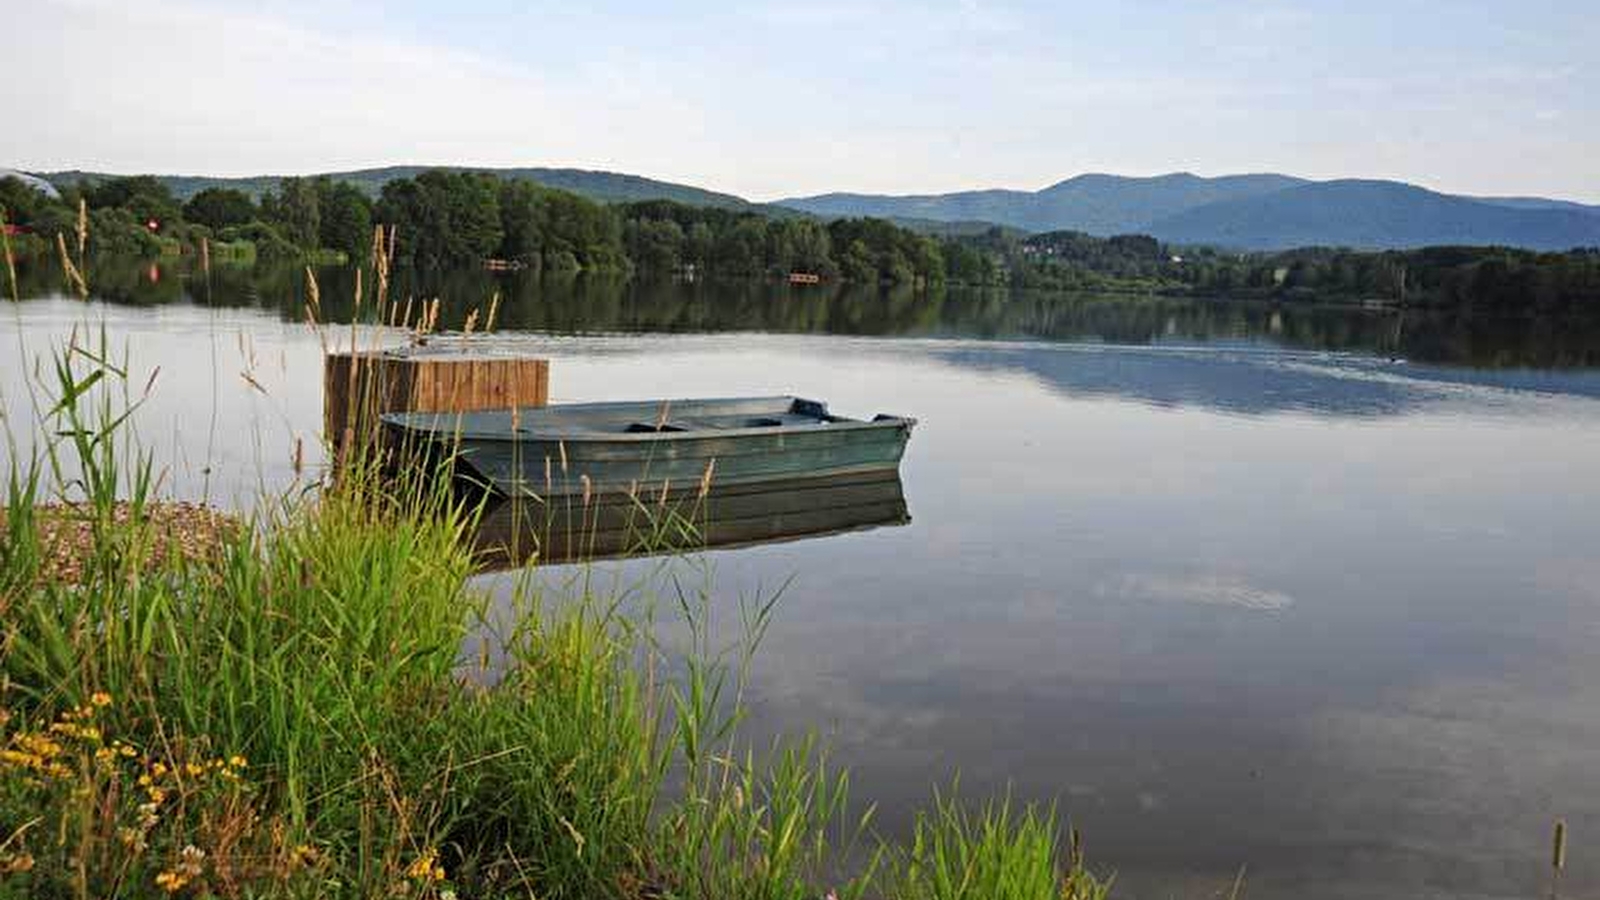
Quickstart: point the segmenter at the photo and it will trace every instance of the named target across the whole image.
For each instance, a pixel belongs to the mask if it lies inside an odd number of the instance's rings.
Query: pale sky
[[[371,6],[351,0],[34,0],[8,0],[0,97],[0,166],[220,175],[293,174],[390,164],[549,165],[624,171],[765,199],[827,191],[934,192],[984,187],[1035,189],[1088,170],[1140,175],[1183,170],[1209,175],[1274,170],[1314,178],[1383,176],[1456,193],[1546,195],[1600,203],[1600,13],[1593,0],[1382,0],[1140,0],[1090,3],[987,0],[784,0],[731,5],[624,2],[521,3],[510,0],[406,0]]]

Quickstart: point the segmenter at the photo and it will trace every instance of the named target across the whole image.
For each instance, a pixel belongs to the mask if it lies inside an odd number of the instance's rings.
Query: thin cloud
[[[1448,12],[1443,3],[1318,5],[1260,0],[1150,2],[1073,8],[1016,0],[753,3],[730,11],[699,5],[670,9],[624,1],[561,10],[400,4],[373,18],[340,0],[296,0],[288,7],[150,0],[131,6],[108,0],[50,0],[11,20],[11,71],[51,75],[0,80],[8,127],[0,133],[0,163],[31,169],[82,168],[227,174],[292,173],[395,163],[572,166],[611,169],[697,184],[758,199],[835,190],[918,193],[996,186],[1036,188],[1089,169],[1127,173],[1283,171],[1315,177],[1398,176],[1441,189],[1481,194],[1544,193],[1597,201],[1592,152],[1600,142],[1599,87],[1584,41],[1596,33],[1579,3],[1477,16],[1445,33],[1418,23]],[[1501,41],[1514,28],[1543,39]]]

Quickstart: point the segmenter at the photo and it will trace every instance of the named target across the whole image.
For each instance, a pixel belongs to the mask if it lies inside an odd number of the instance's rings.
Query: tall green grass
[[[1102,900],[1109,895],[1110,883],[1096,878],[1084,868],[1078,837],[1074,831],[1071,851],[1065,867],[1058,861],[1062,836],[1054,809],[1042,810],[1031,805],[1017,811],[1009,797],[974,810],[963,807],[955,798],[935,797],[933,809],[917,817],[911,847],[903,853],[896,869],[892,894],[904,900]]]

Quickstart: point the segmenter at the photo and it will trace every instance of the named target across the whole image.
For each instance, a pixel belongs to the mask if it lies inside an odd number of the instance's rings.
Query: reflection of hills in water
[[[988,344],[968,342],[931,351],[949,364],[970,368],[1025,372],[1066,395],[1085,397],[1115,397],[1166,407],[1192,406],[1239,414],[1305,412],[1323,416],[1380,417],[1396,415],[1443,402],[1474,389],[1532,390],[1600,399],[1600,371],[1565,372],[1456,370],[1356,357],[1274,350],[1258,347],[1122,347],[1034,344]]]
[[[1418,361],[1499,369],[1526,367],[1600,367],[1600,316],[1478,315],[1457,311],[1377,310],[1346,306],[961,288],[922,291],[841,285],[794,287],[757,280],[684,281],[593,277],[562,278],[469,269],[396,274],[392,297],[442,298],[441,325],[453,329],[498,293],[500,328],[554,333],[747,331],[892,336],[1022,338],[1143,345],[1167,341],[1249,341],[1299,349],[1357,352]],[[121,265],[97,264],[92,282],[96,296],[109,302],[144,305],[190,302],[206,305],[272,309],[291,322],[304,319],[305,272],[297,266],[215,267],[207,278],[167,262]],[[326,322],[347,322],[352,314],[354,268],[331,268],[319,272],[321,311]],[[39,296],[62,291],[58,269],[37,262],[22,266],[22,295]]]
[[[807,538],[884,526],[904,525],[910,521],[898,471],[710,487],[703,496],[698,485],[637,495],[615,494],[553,498],[548,503],[535,498],[503,499],[487,510],[473,541],[483,567],[489,570],[510,568],[536,559],[543,563],[562,563],[616,557],[667,554]]]

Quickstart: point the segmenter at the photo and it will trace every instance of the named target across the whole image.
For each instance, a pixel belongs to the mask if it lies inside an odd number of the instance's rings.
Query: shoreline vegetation
[[[1064,834],[1054,809],[938,793],[904,845],[874,835],[871,807],[852,804],[849,780],[812,736],[754,748],[740,738],[745,683],[779,597],[751,597],[734,610],[712,610],[709,591],[674,576],[672,593],[595,594],[588,583],[545,589],[525,569],[496,605],[471,580],[475,563],[465,538],[482,509],[450,491],[450,461],[386,471],[377,454],[347,453],[337,482],[292,485],[265,497],[236,526],[188,508],[175,515],[210,523],[206,541],[185,545],[159,496],[158,461],[138,443],[134,415],[154,386],[127,383],[128,368],[89,325],[39,363],[28,418],[4,411],[9,450],[0,567],[0,897],[450,898],[489,897],[801,900],[891,897],[913,900],[1102,900],[1110,885],[1087,870],[1077,833]],[[84,295],[86,225],[79,223],[76,256],[62,242],[62,265]],[[77,545],[70,578],[55,570],[54,540],[66,532]],[[378,256],[375,309],[385,315],[387,259]],[[497,656],[467,654],[470,637],[492,635]],[[739,621],[732,639],[711,628],[713,614]],[[18,298],[10,243],[5,244],[11,300]],[[670,530],[693,535],[692,509]]]
[[[141,259],[198,255],[204,243],[213,262],[249,265],[258,261],[348,265],[371,256],[375,222],[390,226],[388,252],[397,267],[424,270],[491,264],[534,274],[783,280],[795,273],[829,282],[924,291],[949,285],[1388,306],[1600,315],[1600,247],[1541,253],[1505,247],[1439,247],[1384,251],[1315,247],[1283,251],[1242,253],[1211,247],[1170,245],[1141,234],[1101,238],[1069,230],[1032,234],[1000,227],[913,227],[873,218],[816,219],[800,213],[744,210],[653,200],[605,204],[532,182],[458,170],[431,170],[384,183],[374,198],[353,184],[325,178],[286,178],[258,198],[233,188],[206,187],[181,204],[159,177],[141,176],[77,182],[54,199],[14,178],[0,179],[0,203],[17,255],[29,259],[56,255],[56,235],[73,236],[80,210],[93,227],[89,255]]]

